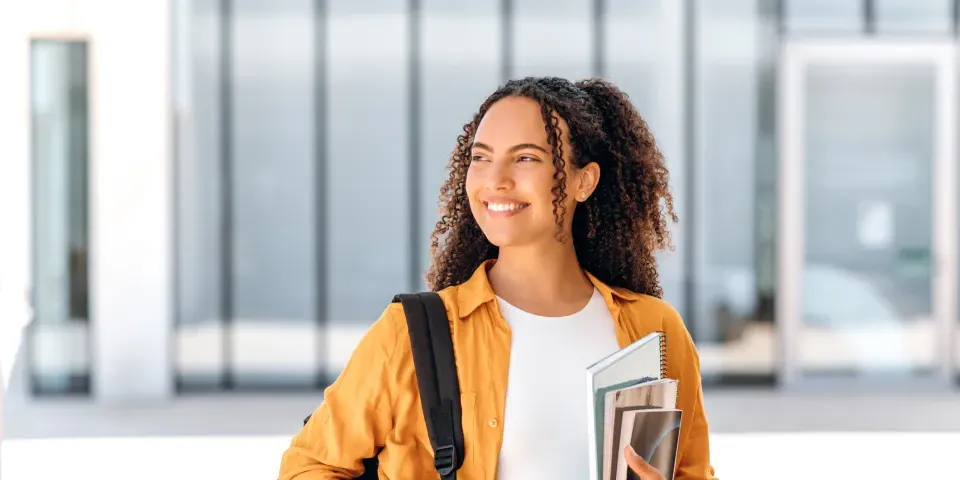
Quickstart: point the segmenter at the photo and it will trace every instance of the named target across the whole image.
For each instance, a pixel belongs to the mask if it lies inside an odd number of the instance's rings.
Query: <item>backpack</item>
[[[434,465],[442,480],[455,480],[457,469],[462,466],[464,459],[464,444],[461,419],[460,390],[449,322],[444,304],[440,296],[434,292],[397,294],[391,302],[402,304],[408,327],[422,409],[430,441],[434,451]],[[357,480],[376,480],[378,476],[378,459],[375,457],[363,460],[364,472]],[[309,421],[310,415],[303,420],[304,425]]]

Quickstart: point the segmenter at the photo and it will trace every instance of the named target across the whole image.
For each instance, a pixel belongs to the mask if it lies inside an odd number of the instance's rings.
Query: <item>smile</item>
[[[517,202],[483,202],[489,212],[501,215],[511,215],[519,212],[526,208],[530,204]]]
[[[487,202],[486,204],[487,208],[493,211],[499,212],[516,211],[527,207],[529,204],[521,203],[495,203]]]

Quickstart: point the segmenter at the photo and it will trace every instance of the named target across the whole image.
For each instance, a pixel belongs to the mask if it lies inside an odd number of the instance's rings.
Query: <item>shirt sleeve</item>
[[[389,307],[365,334],[336,380],[324,392],[323,400],[299,433],[295,435],[282,456],[278,480],[304,480],[351,479],[363,473],[362,460],[376,456],[394,426],[392,408],[391,361],[397,349],[398,342],[397,325],[393,308]]]
[[[698,384],[696,394],[696,399],[691,412],[691,427],[686,446],[678,464],[678,470],[675,476],[676,480],[716,480],[714,469],[710,461],[709,434],[708,424],[705,414],[702,401],[702,391]]]
[[[671,341],[679,342],[675,352],[680,353],[679,376],[679,386],[681,390],[683,415],[682,422],[690,425],[685,444],[679,450],[680,457],[677,464],[676,480],[716,480],[715,472],[710,459],[709,427],[703,404],[700,364],[699,356],[694,343],[679,314],[671,307],[669,320],[672,325],[672,332],[668,337],[668,345]]]

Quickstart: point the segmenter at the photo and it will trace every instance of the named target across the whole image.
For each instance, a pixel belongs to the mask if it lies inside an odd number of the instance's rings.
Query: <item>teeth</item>
[[[524,207],[524,204],[514,203],[488,203],[488,207],[490,210],[500,212],[517,210]]]

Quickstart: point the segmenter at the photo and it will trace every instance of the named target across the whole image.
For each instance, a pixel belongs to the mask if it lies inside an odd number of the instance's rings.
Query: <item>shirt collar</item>
[[[475,271],[469,279],[458,287],[457,292],[458,309],[460,318],[466,318],[480,306],[488,302],[495,300],[496,296],[490,284],[487,272],[496,260],[491,259],[483,262]],[[611,312],[617,312],[619,308],[618,301],[632,301],[641,298],[639,294],[623,288],[608,286],[586,270],[586,275],[600,293]]]

